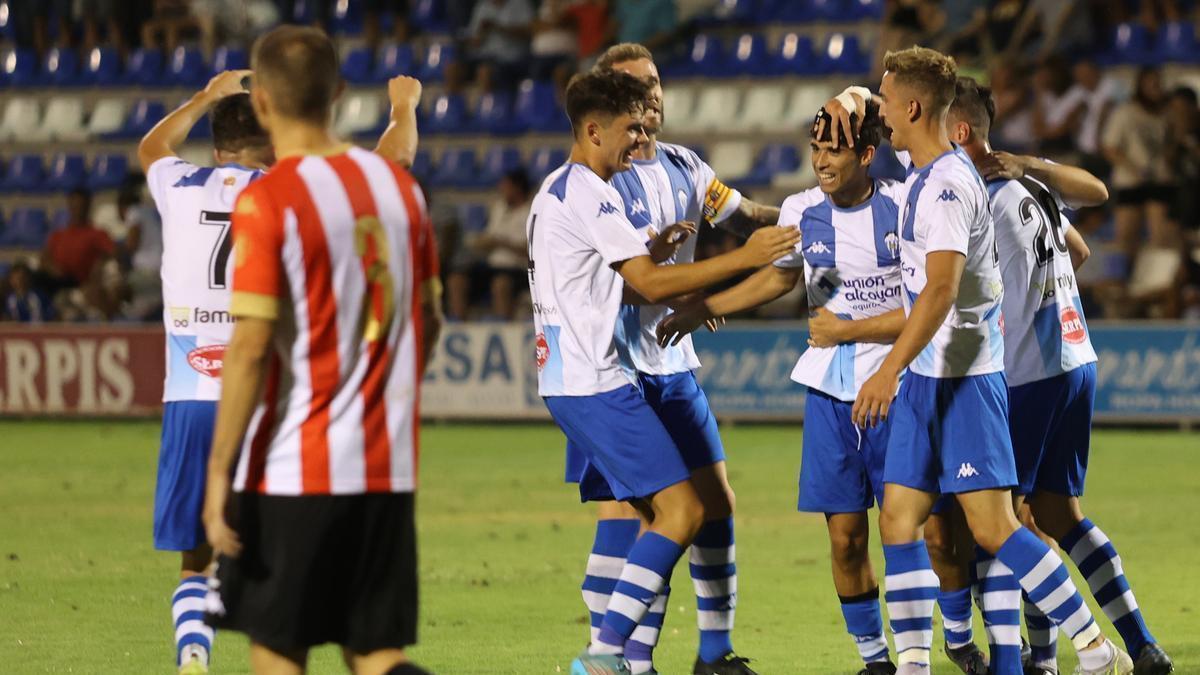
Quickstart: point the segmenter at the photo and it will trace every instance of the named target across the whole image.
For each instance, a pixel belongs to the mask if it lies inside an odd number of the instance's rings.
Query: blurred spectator
[[[191,8],[199,24],[203,39],[203,48],[210,57],[219,46],[232,43],[246,47],[260,34],[264,33],[279,22],[281,18],[279,10],[272,0],[191,0]]]
[[[7,290],[3,304],[3,314],[8,320],[26,323],[37,323],[52,319],[51,305],[40,291],[34,287],[32,274],[28,266],[23,263],[17,263],[9,271],[7,277]]]
[[[1171,174],[1175,181],[1174,196],[1169,205],[1169,217],[1175,222],[1175,227],[1190,232],[1195,232],[1200,225],[1200,109],[1195,91],[1187,87],[1178,87],[1171,92],[1167,106],[1168,139],[1167,156]]]
[[[1168,247],[1175,241],[1167,216],[1167,206],[1172,197],[1171,180],[1167,149],[1168,131],[1165,116],[1165,96],[1159,71],[1154,68],[1144,68],[1138,72],[1133,98],[1116,109],[1108,119],[1101,138],[1104,154],[1112,166],[1110,185],[1115,189],[1116,232],[1119,247],[1133,263],[1141,243],[1143,224],[1149,228],[1151,246]]]
[[[474,9],[468,29],[468,65],[475,68],[477,80],[481,88],[487,91],[499,89],[513,89],[518,81],[527,76],[529,69],[529,48],[535,14],[530,0],[479,0]]]
[[[1082,109],[1065,110],[1063,104],[1071,84],[1070,75],[1066,62],[1060,57],[1050,57],[1039,64],[1033,75],[1034,99],[1032,120],[1034,134],[1037,140],[1037,150],[1039,154],[1073,164],[1076,160],[1072,155],[1074,148],[1073,134],[1082,117]]]
[[[1005,59],[1011,60],[1019,57],[1022,52],[1031,51],[1038,62],[1054,54],[1069,54],[1088,45],[1093,35],[1088,9],[1088,2],[1079,0],[1029,0],[1005,52]]]
[[[472,291],[479,290],[471,288],[485,282],[491,299],[490,318],[500,320],[513,319],[517,293],[527,285],[527,272],[528,262],[526,226],[531,204],[532,186],[524,169],[516,169],[505,174],[498,185],[500,196],[490,207],[487,226],[483,233],[467,241],[468,247],[477,254],[486,256],[484,263],[475,265],[469,278],[461,272],[451,275],[447,284],[449,308],[447,313],[457,320],[466,317]]]
[[[68,225],[50,234],[42,254],[41,270],[49,281],[47,285],[51,292],[64,288],[76,287],[88,281],[99,262],[115,254],[116,246],[107,233],[95,227],[91,219],[91,193],[77,188],[67,195]]]
[[[991,71],[991,84],[995,106],[995,119],[992,136],[997,148],[1020,154],[1026,154],[1034,151],[1033,110],[1030,104],[1031,91],[1027,81],[1014,63],[999,63]]]
[[[140,30],[142,19],[153,11],[153,0],[79,0],[79,18],[81,26],[80,50],[86,56],[93,48],[107,44],[118,50],[123,58],[127,57],[134,46],[140,43]]]
[[[640,43],[659,56],[668,45],[675,39],[678,26],[678,14],[675,0],[614,0],[612,20],[615,24],[615,35],[618,43]]]
[[[1109,169],[1101,151],[1100,134],[1106,120],[1111,111],[1115,97],[1113,81],[1102,78],[1102,74],[1095,62],[1089,59],[1080,59],[1073,67],[1074,82],[1064,95],[1046,110],[1048,123],[1053,126],[1060,126],[1066,121],[1068,130],[1073,130],[1072,137],[1074,147],[1080,155],[1079,164],[1096,175],[1102,176],[1107,175]]]
[[[591,61],[598,57],[601,50],[609,41],[609,21],[608,0],[575,0],[566,9],[574,24],[578,45],[577,55],[584,69],[592,67]]]
[[[157,316],[162,306],[162,293],[160,269],[163,251],[162,224],[157,209],[143,198],[144,176],[140,174],[131,174],[121,187],[117,200],[118,215],[127,233],[124,247],[129,256],[128,299],[122,310],[122,315],[135,320],[151,320]]]
[[[883,58],[887,51],[903,49],[915,44],[925,44],[936,34],[946,34],[955,30],[948,27],[949,11],[941,6],[934,0],[897,0],[887,3],[883,22],[873,61],[875,68],[871,81],[877,81],[882,74],[881,70]],[[953,35],[945,38],[946,46],[954,41]],[[951,2],[946,4],[961,6],[963,2]]]
[[[533,35],[530,47],[532,58],[530,74],[536,80],[552,80],[559,84],[559,90],[565,89],[565,83],[573,71],[578,39],[573,18],[568,11],[572,0],[543,0],[537,17],[531,26]]]
[[[144,47],[163,50],[170,55],[184,38],[200,37],[200,22],[191,12],[188,0],[154,0],[153,13],[142,23],[142,43]]]
[[[19,47],[32,48],[41,58],[51,46],[51,25],[53,25],[59,46],[69,46],[71,37],[72,0],[9,0],[8,5],[10,18],[15,29],[16,42]]]
[[[970,22],[945,40],[943,48],[951,54],[963,54],[982,57],[985,63],[994,63],[999,61],[999,54],[1007,49],[1012,41],[1018,24],[1025,10],[1026,0],[988,0],[983,3],[974,3],[975,9]]]

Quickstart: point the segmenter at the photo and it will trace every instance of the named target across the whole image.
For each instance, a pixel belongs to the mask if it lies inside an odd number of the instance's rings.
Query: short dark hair
[[[316,28],[285,25],[274,29],[258,39],[253,48],[252,57],[255,85],[264,87],[283,116],[322,124],[327,123],[331,114],[331,108],[341,82],[338,57],[332,41],[324,32]]]
[[[67,191],[67,198],[76,197],[82,197],[89,206],[92,201],[92,193],[84,187],[77,187]]]
[[[580,130],[585,116],[598,114],[610,118],[627,113],[633,114],[642,111],[650,97],[650,87],[645,81],[623,72],[613,71],[594,71],[575,75],[566,88],[566,110],[575,134]]]
[[[882,120],[879,114],[879,105],[873,100],[868,100],[866,104],[866,110],[853,146],[857,154],[861,155],[869,146],[878,148],[882,141],[884,133]],[[810,135],[816,142],[830,142],[832,133],[832,118],[822,107],[814,120]],[[842,128],[839,135],[838,142],[839,146],[847,143],[846,130]],[[826,122],[821,136],[817,137],[818,128],[822,119]],[[852,127],[857,124],[858,115],[852,114],[850,118]]]
[[[1182,85],[1174,88],[1170,94],[1170,98],[1175,99],[1181,99],[1194,106],[1200,105],[1200,97],[1199,99],[1196,92],[1193,88]]]
[[[976,134],[983,138],[987,137],[995,117],[995,103],[992,97],[991,89],[981,84],[973,78],[964,76],[956,79],[955,98],[951,106],[951,111],[972,127],[972,133]]]
[[[528,172],[522,167],[517,167],[507,171],[503,174],[502,178],[511,182],[526,195],[530,194],[532,190],[532,184]]]
[[[224,97],[215,104],[209,116],[214,146],[217,150],[236,153],[248,148],[266,147],[270,145],[270,140],[266,131],[261,127],[255,114],[248,93],[238,93]]]

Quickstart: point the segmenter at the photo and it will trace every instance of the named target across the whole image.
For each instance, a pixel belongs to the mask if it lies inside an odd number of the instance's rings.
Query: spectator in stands
[[[447,283],[450,307],[456,318],[462,319],[469,301],[472,286],[486,285],[490,293],[491,305],[489,318],[508,321],[513,318],[517,293],[527,285],[528,247],[526,229],[532,199],[532,187],[525,169],[515,169],[505,174],[498,185],[499,197],[490,207],[486,230],[466,243],[474,253],[485,257],[483,263],[475,266],[470,279],[459,273],[451,276]]]
[[[1133,98],[1116,108],[1105,124],[1101,139],[1104,155],[1112,166],[1111,185],[1115,190],[1117,242],[1130,262],[1134,261],[1139,249],[1144,225],[1149,228],[1151,245],[1158,248],[1169,247],[1176,241],[1168,220],[1168,205],[1172,198],[1171,176],[1168,158],[1168,127],[1164,114],[1166,101],[1160,73],[1156,68],[1142,68],[1137,75]]]
[[[1073,155],[1075,146],[1073,136],[1084,115],[1082,108],[1067,109],[1064,105],[1071,81],[1067,63],[1061,57],[1053,56],[1042,61],[1034,72],[1033,81],[1034,94],[1032,113],[1032,124],[1039,155],[1070,163],[1078,163]]]
[[[1030,104],[1031,92],[1028,82],[1017,65],[1010,62],[1002,62],[995,65],[991,72],[991,83],[996,109],[992,135],[996,148],[1018,154],[1027,154],[1034,152],[1033,117],[1033,110]]]
[[[518,81],[527,76],[530,64],[529,49],[535,15],[531,0],[479,0],[474,9],[468,29],[468,52],[469,66],[475,69],[477,81],[482,90],[513,89]]]
[[[883,57],[889,51],[903,49],[915,44],[926,44],[938,33],[945,35],[950,31],[947,20],[948,12],[935,0],[897,0],[886,4],[885,15],[873,58],[874,69],[870,80],[877,81],[881,78]],[[945,50],[949,50],[954,42],[956,34],[950,34],[938,46]],[[973,11],[973,4],[967,7],[968,12]],[[958,7],[964,3],[948,3]]]
[[[1102,73],[1094,61],[1085,58],[1077,61],[1072,70],[1074,83],[1060,99],[1046,110],[1047,117],[1051,125],[1059,124],[1063,120],[1069,120],[1074,146],[1079,155],[1079,165],[1096,175],[1108,175],[1109,168],[1101,152],[1100,135],[1114,102],[1114,82],[1102,78]]]
[[[32,274],[28,266],[23,263],[16,263],[7,273],[7,291],[4,298],[2,314],[7,320],[26,323],[38,323],[52,319],[51,305],[40,291],[34,287]]]
[[[574,59],[578,49],[577,45],[578,39],[573,18],[568,11],[573,0],[543,0],[537,16],[532,25],[532,40],[530,46],[532,61],[530,75],[536,80],[552,80],[557,83],[560,91],[565,90],[566,81],[574,71]]]
[[[232,43],[247,47],[256,36],[265,32],[280,22],[281,15],[278,8],[272,0],[191,0],[191,8],[200,27],[204,51],[211,56],[219,46]]]
[[[410,0],[358,0],[361,6],[363,25],[363,40],[373,52],[377,50],[381,41],[383,16],[386,12],[393,17],[393,33],[397,41],[406,41],[410,36],[409,14],[410,8]],[[330,32],[329,22],[333,17],[337,0],[308,0],[314,17],[314,23],[323,30]],[[279,13],[284,21],[291,20],[295,0],[279,0],[280,4]],[[237,3],[242,0],[229,0]]]
[[[147,48],[164,50],[167,54],[171,54],[184,38],[201,36],[200,24],[197,18],[192,14],[188,0],[154,0],[153,13],[142,23],[142,45]]]
[[[1167,149],[1170,172],[1175,182],[1173,198],[1170,203],[1169,216],[1182,231],[1192,235],[1200,228],[1200,109],[1196,92],[1189,87],[1181,86],[1171,92],[1167,106],[1168,140]]]
[[[44,286],[52,293],[62,289],[78,287],[88,281],[99,263],[115,255],[117,247],[107,233],[95,227],[91,219],[92,198],[90,193],[81,189],[74,189],[67,195],[68,225],[50,234],[42,254],[40,269],[46,282]]]
[[[655,53],[655,58],[659,59],[675,39],[679,27],[678,14],[675,0],[614,0],[612,19],[617,43],[637,43],[643,45]]]
[[[573,22],[578,43],[577,55],[582,69],[590,69],[601,50],[609,40],[608,28],[609,24],[609,0],[575,0],[565,9]]]
[[[128,253],[129,272],[126,281],[128,292],[127,302],[122,308],[122,314],[129,319],[144,321],[156,319],[162,308],[162,291],[160,270],[163,251],[162,224],[157,209],[144,198],[145,176],[139,172],[128,175],[119,191],[117,199],[118,215],[127,232],[124,248]]]
[[[1087,46],[1093,40],[1087,1],[1076,0],[1029,0],[1007,47],[1003,59],[1008,60],[1018,59],[1026,50],[1032,52],[1035,60],[1040,61],[1056,54],[1067,55]]]

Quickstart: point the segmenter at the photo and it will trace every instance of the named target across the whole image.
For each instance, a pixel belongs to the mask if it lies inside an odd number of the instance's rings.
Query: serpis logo
[[[223,357],[226,349],[225,345],[210,345],[191,350],[186,357],[190,366],[198,372],[212,378],[220,378],[223,365]]]
[[[955,201],[959,201],[956,193],[951,190],[947,189],[942,191],[935,201],[939,202],[944,201],[950,202]]]
[[[597,217],[604,215],[609,215],[617,213],[617,208],[608,202],[603,202],[600,206],[599,211]]]
[[[543,333],[538,333],[536,337],[535,346],[535,358],[538,370],[542,370],[548,361],[550,356],[550,349],[547,341]]]

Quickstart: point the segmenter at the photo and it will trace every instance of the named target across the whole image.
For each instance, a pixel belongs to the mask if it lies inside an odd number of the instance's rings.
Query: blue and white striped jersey
[[[860,205],[846,209],[838,207],[818,187],[787,197],[781,208],[779,225],[799,225],[802,239],[795,252],[775,262],[776,266],[788,268],[803,267],[810,309],[822,307],[844,319],[859,320],[883,314],[902,307],[899,241],[897,232],[898,203],[904,184],[892,181],[875,181],[875,190],[871,197]],[[831,347],[806,349],[790,375],[794,381],[844,401],[854,401],[863,382],[874,374],[891,349],[891,344],[850,343]]]
[[[1012,387],[1060,375],[1097,360],[1089,335],[1074,271],[1065,238],[1069,223],[1061,199],[1040,182],[1027,177],[1021,179],[992,181],[988,185],[1004,287],[1003,306],[1005,357],[1008,385]]]
[[[147,183],[161,217],[163,245],[161,272],[166,338],[166,373],[163,401],[191,400],[214,401],[220,399],[220,378],[225,347],[232,333],[233,319],[229,312],[232,266],[230,224],[234,204],[240,192],[264,172],[231,164],[215,167],[200,167],[173,156],[159,159],[148,168]]]
[[[686,220],[701,225],[704,220],[712,224],[720,223],[740,207],[741,193],[720,183],[711,167],[690,150],[681,146],[659,142],[655,158],[651,160],[635,160],[633,168],[615,175],[610,182],[622,196],[629,221],[641,231],[643,239],[650,240],[645,228],[653,228],[657,233],[675,223]],[[701,367],[689,335],[677,345],[661,347],[656,343],[656,326],[672,311],[664,305],[624,305],[621,311],[617,338],[623,364],[645,374],[664,375],[686,372]],[[694,235],[682,244],[670,262],[690,263],[694,261],[696,239]]]
[[[966,257],[957,297],[946,319],[931,341],[908,367],[913,373],[936,378],[953,378],[1004,371],[1004,343],[1001,327],[1001,306],[1003,291],[993,222],[986,189],[968,156],[957,147],[909,173],[900,200],[900,245],[904,290],[903,297],[906,313],[911,313],[913,303],[926,286],[926,255],[938,251],[956,251]]]

